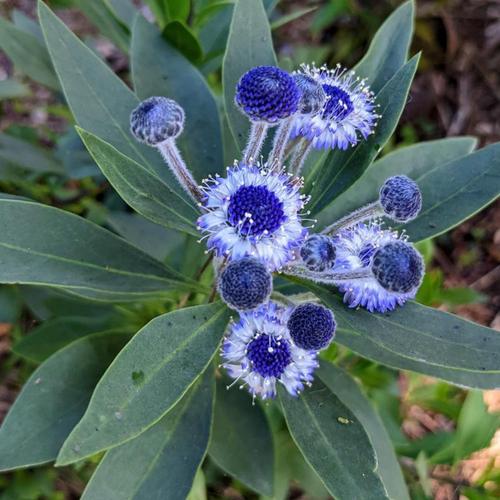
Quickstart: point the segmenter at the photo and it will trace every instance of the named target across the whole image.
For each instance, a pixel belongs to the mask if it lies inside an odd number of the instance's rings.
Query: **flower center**
[[[327,100],[322,114],[323,118],[337,120],[339,121],[344,119],[354,110],[354,106],[348,93],[339,87],[326,84],[323,84],[323,88],[327,96]]]
[[[274,193],[270,191],[264,186],[242,186],[231,196],[228,208],[228,219],[230,224],[235,227],[238,227],[240,234],[244,235],[257,236],[264,234],[269,234],[275,232],[285,220],[283,208],[283,204]]]
[[[265,334],[261,334],[249,343],[247,349],[247,358],[251,361],[253,369],[263,377],[274,377],[279,378],[290,363],[292,359],[291,355],[289,342],[282,338],[276,338]]]
[[[371,243],[366,243],[362,248],[359,253],[358,256],[362,263],[363,267],[365,267],[369,266],[376,249]]]

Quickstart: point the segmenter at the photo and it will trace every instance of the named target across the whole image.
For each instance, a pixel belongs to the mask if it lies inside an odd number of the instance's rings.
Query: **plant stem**
[[[302,170],[305,160],[312,148],[312,143],[306,139],[302,138],[294,150],[290,165],[289,171],[294,175],[298,176]]]
[[[378,201],[366,205],[340,219],[324,229],[320,234],[333,234],[345,228],[351,227],[360,222],[382,216],[384,212]]]
[[[248,164],[252,162],[255,162],[262,148],[264,141],[266,137],[269,125],[265,122],[252,122],[251,129],[248,141],[245,149],[243,155],[243,163]]]
[[[276,132],[274,139],[273,148],[269,157],[268,162],[270,164],[274,164],[281,165],[285,154],[286,147],[290,133],[292,123],[294,118],[292,117],[283,120]]]

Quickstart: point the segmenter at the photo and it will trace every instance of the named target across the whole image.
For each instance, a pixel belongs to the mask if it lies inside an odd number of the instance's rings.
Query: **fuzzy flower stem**
[[[158,144],[157,147],[165,161],[185,191],[197,202],[201,202],[203,198],[203,195],[198,186],[198,185],[184,162],[173,138],[170,138]]]
[[[275,134],[273,148],[270,155],[268,160],[269,164],[275,163],[279,165],[283,162],[292,124],[294,118],[293,116],[284,120],[279,126]]]
[[[306,278],[315,282],[333,285],[337,285],[343,282],[373,277],[370,268],[362,268],[362,269],[345,272],[313,272],[301,266],[294,266],[287,270],[287,273],[293,276],[302,278]]]
[[[351,227],[358,223],[369,219],[373,219],[384,215],[384,211],[379,202],[377,201],[366,205],[340,219],[324,229],[320,234],[326,234],[328,235],[336,233],[343,229]]]
[[[278,302],[280,302],[285,305],[292,306],[294,306],[298,304],[290,297],[279,292],[275,291],[273,291],[271,295],[271,298]]]
[[[243,155],[243,163],[248,164],[252,163],[252,161],[256,161],[258,156],[259,155],[266,137],[269,126],[266,122],[262,121],[252,121],[251,128],[248,141],[245,149]]]
[[[289,171],[294,175],[297,176],[299,175],[303,167],[305,160],[310,152],[312,148],[312,143],[306,139],[304,137],[297,145],[293,153],[292,159],[291,159]]]

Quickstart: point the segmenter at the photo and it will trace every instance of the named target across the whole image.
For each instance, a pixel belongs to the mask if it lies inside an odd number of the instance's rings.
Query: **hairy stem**
[[[157,145],[157,147],[165,161],[181,185],[191,198],[197,202],[199,202],[203,199],[203,195],[197,183],[185,163],[177,147],[174,139],[169,139]]]
[[[285,119],[280,125],[275,134],[274,139],[273,148],[270,155],[268,161],[270,165],[276,163],[281,166],[285,153],[287,143],[288,145],[288,140],[292,124],[294,118],[292,117]]]
[[[302,170],[305,160],[310,152],[312,148],[312,143],[304,138],[300,140],[294,151],[290,164],[289,172],[294,175],[298,176]]]
[[[264,141],[266,137],[269,126],[266,122],[252,122],[251,127],[249,138],[245,149],[243,153],[243,163],[248,164],[256,160],[262,148]]]
[[[384,215],[384,212],[378,201],[366,205],[340,219],[324,229],[321,234],[333,234],[345,228],[351,227],[360,222],[367,220],[376,218]]]

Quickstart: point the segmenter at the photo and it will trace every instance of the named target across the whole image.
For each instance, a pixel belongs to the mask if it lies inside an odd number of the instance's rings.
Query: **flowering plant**
[[[472,152],[475,142],[467,138],[422,143],[416,153],[402,149],[378,158],[403,112],[419,55],[407,60],[414,4],[406,2],[383,24],[355,71],[305,65],[289,73],[277,67],[267,17],[260,1],[240,0],[235,4],[222,69],[222,107],[198,69],[174,48],[139,14],[131,24],[132,91],[40,1],[39,17],[50,59],[82,140],[98,167],[122,199],[139,215],[166,229],[164,243],[170,252],[145,251],[142,239],[125,240],[133,220],[128,215],[120,236],[79,216],[20,197],[1,195],[0,282],[49,288],[64,308],[77,303],[87,327],[31,356],[42,362],[29,379],[0,430],[0,469],[8,470],[51,462],[64,466],[104,453],[83,498],[186,498],[206,456],[258,494],[280,497],[290,478],[285,446],[296,447],[330,494],[339,499],[410,498],[386,430],[366,396],[350,374],[334,364],[336,344],[380,364],[429,375],[461,386],[486,389],[500,386],[500,337],[496,332],[412,301],[424,277],[424,261],[414,244],[442,233],[481,209],[499,194],[499,145]],[[33,333],[18,347],[21,353],[38,340]]]

